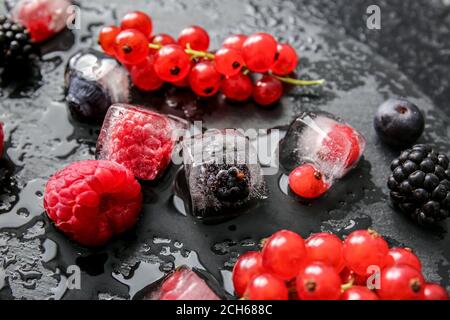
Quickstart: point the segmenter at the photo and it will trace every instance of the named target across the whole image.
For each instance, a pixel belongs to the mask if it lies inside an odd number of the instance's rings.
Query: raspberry
[[[44,207],[48,215],[58,228],[80,244],[88,246],[97,246],[105,244],[112,236],[119,234],[129,229],[136,223],[141,207],[142,200],[141,187],[130,172],[122,166],[109,161],[99,160],[87,160],[73,163],[50,178],[46,185],[44,199]]]
[[[174,137],[172,134],[175,127],[175,122],[165,116],[148,110],[144,108],[121,104],[117,104],[110,107],[105,119],[97,144],[97,159],[103,159],[110,160],[121,164],[131,171],[138,179],[147,180],[154,180],[169,164],[174,146]]]
[[[328,134],[323,143],[327,154],[321,154],[321,156],[324,160],[333,161],[339,161],[339,159],[345,159],[345,168],[349,168],[353,166],[358,160],[360,156],[361,151],[359,138],[357,134],[354,129],[346,125],[339,124],[333,127],[333,128]]]
[[[3,126],[1,122],[0,123],[0,158],[3,154],[4,144],[4,139]]]

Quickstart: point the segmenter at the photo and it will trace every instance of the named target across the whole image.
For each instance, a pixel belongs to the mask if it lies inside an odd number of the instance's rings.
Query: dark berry
[[[420,137],[424,129],[425,122],[423,114],[418,107],[407,100],[400,98],[390,99],[381,104],[375,116],[374,123],[375,129],[382,141],[393,146],[403,146],[412,144]]]
[[[234,166],[227,169],[223,169],[218,172],[215,177],[214,186],[214,192],[217,198],[221,201],[232,202],[237,202],[246,199],[249,195],[250,191],[249,187],[250,177],[250,173],[247,166],[240,165],[238,166]]]

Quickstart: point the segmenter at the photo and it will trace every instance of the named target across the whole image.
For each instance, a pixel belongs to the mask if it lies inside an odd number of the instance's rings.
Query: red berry
[[[388,253],[390,257],[391,258],[388,258],[386,266],[390,266],[402,264],[405,264],[410,266],[421,272],[421,263],[417,256],[408,248],[391,248]]]
[[[158,44],[162,46],[163,46],[176,43],[175,39],[171,36],[167,34],[162,33],[160,34],[155,35],[150,39],[150,43],[154,44]],[[155,49],[150,49],[150,51],[152,54],[157,52],[159,50]]]
[[[193,67],[189,76],[189,82],[192,90],[198,95],[202,97],[208,97],[212,96],[216,94],[220,88],[222,76],[217,71],[214,65],[211,61],[205,61],[197,64]]]
[[[334,267],[338,273],[344,268],[343,247],[342,242],[336,235],[324,232],[310,236],[305,242],[307,257],[307,262],[321,262],[330,266]]]
[[[240,50],[226,48],[222,48],[215,53],[215,66],[218,72],[226,76],[233,76],[239,73],[243,67],[244,63]]]
[[[269,75],[264,75],[256,84],[254,88],[253,94],[253,98],[257,104],[263,106],[267,106],[276,103],[281,97],[283,93],[283,86],[279,80]]]
[[[133,65],[138,64],[143,61],[147,57],[149,52],[148,41],[146,37],[139,31],[133,29],[129,29],[120,32],[117,36],[115,40],[115,56],[121,63]]]
[[[46,185],[44,197],[44,207],[54,224],[71,238],[84,245],[91,246],[103,245],[113,236],[129,229],[135,224],[140,212],[142,201],[141,187],[131,172],[124,167],[114,162],[103,160],[86,160],[73,163],[57,173],[49,179]]]
[[[294,48],[287,44],[278,44],[275,62],[271,69],[274,74],[281,75],[288,75],[294,71],[298,63],[298,57],[296,52]]]
[[[262,263],[262,256],[260,252],[252,251],[244,254],[239,257],[233,269],[233,273],[232,277],[235,291],[240,298],[244,294],[248,284],[251,279],[256,276],[263,273],[264,269]]]
[[[180,80],[175,82],[172,82],[170,83],[176,87],[181,88],[186,88],[190,86],[189,81],[189,75],[186,76],[186,77]]]
[[[202,28],[198,26],[192,26],[182,30],[178,38],[178,44],[184,48],[189,44],[191,49],[202,51],[207,51],[209,46],[210,39],[208,33]]]
[[[292,171],[289,176],[289,185],[291,190],[298,196],[307,199],[314,199],[319,197],[323,195],[329,188],[329,184],[324,181],[323,174],[317,170],[315,166],[311,164],[306,164],[299,166]]]
[[[3,125],[0,121],[0,158],[3,154],[4,144],[4,138]]]
[[[356,273],[360,275],[368,275],[368,269],[371,266],[375,266],[381,269],[384,267],[388,259],[389,248],[387,243],[379,234],[372,230],[359,230],[351,233],[344,241],[344,258],[346,265]]]
[[[274,276],[270,274],[262,274],[252,278],[247,287],[245,292],[244,297],[249,300],[288,300],[288,290],[285,283],[281,280]]]
[[[136,12],[131,12],[126,14],[123,18],[121,22],[121,26],[122,30],[133,29],[138,30],[148,38],[152,32],[152,20],[148,15],[144,13],[139,11],[134,11]]]
[[[103,27],[100,32],[98,41],[102,48],[104,52],[108,54],[109,55],[114,56],[115,54],[115,40],[117,36],[120,32],[121,31],[119,27],[113,26],[106,26],[108,27]]]
[[[238,73],[238,74],[232,77],[228,77],[222,81],[221,88],[222,92],[226,98],[232,101],[236,101],[240,102],[248,100],[252,96],[253,88],[253,84],[249,76],[242,73]]]
[[[154,69],[154,60],[155,60],[154,56],[147,56],[146,60],[141,63],[137,65],[132,66],[130,71],[131,79],[134,85],[138,88],[144,91],[153,91],[158,89],[162,86],[164,82],[158,77]]]
[[[415,269],[407,265],[395,265],[397,266],[387,267],[381,273],[380,284],[380,288],[377,292],[380,298],[384,300],[419,300],[424,299],[424,295],[425,281],[421,273]]]
[[[264,268],[269,272],[284,280],[290,280],[296,276],[306,256],[306,251],[303,238],[299,235],[291,231],[286,230],[282,230],[275,233],[269,238],[266,241],[262,250],[263,264]]]
[[[155,68],[156,74],[163,80],[169,82],[175,82],[179,81],[187,76],[189,72],[191,65],[189,55],[185,53],[184,49],[177,45],[166,45],[158,51],[157,55],[156,53]]]
[[[358,135],[354,129],[346,125],[340,125],[340,124],[333,127],[324,140],[323,144],[326,150],[322,152],[322,158],[329,161],[339,161],[339,159],[345,159],[345,168],[349,168],[356,163],[360,156],[360,143]]]
[[[449,300],[449,296],[446,290],[441,286],[437,284],[433,284],[429,283],[425,285],[424,290],[424,299],[427,300]]]
[[[236,35],[228,36],[230,37],[226,38],[222,45],[223,48],[229,48],[239,50],[241,50],[246,39],[247,39],[247,35],[237,34]]]
[[[335,268],[331,267],[319,262],[311,263],[301,270],[296,279],[296,287],[298,296],[302,300],[337,300],[341,295],[341,287],[342,283],[338,273],[336,272]]]
[[[255,72],[264,73],[270,70],[274,63],[277,51],[277,43],[275,39],[270,35],[266,33],[257,33],[248,37],[244,43],[242,48],[243,56],[246,65],[250,70]]]
[[[376,293],[363,286],[353,286],[345,291],[341,296],[341,300],[379,300],[379,298]]]

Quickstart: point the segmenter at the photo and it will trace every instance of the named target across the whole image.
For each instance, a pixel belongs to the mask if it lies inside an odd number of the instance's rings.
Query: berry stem
[[[342,285],[341,284],[341,289],[343,292],[351,288],[353,285],[354,280],[353,279],[348,282]]]
[[[294,85],[301,86],[320,85],[324,83],[325,81],[324,79],[314,80],[305,80],[297,79],[289,77],[283,77],[275,75],[272,74],[273,77],[283,82],[288,83]]]
[[[188,43],[185,50],[186,53],[193,56],[190,58],[206,58],[212,60],[215,58],[215,55],[211,53],[208,52],[195,50],[190,47],[189,43]]]

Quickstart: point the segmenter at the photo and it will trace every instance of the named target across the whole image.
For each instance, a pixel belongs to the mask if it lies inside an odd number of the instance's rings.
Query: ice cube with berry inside
[[[115,103],[127,103],[129,99],[130,89],[130,85],[127,71],[113,58],[93,49],[86,49],[75,53],[70,59],[67,65],[65,74],[66,96],[66,100],[70,111],[73,116],[81,121],[96,122],[102,122],[109,107]]]
[[[157,113],[150,110],[144,107],[125,104],[114,104],[109,108],[99,135],[97,143],[96,155],[98,159],[105,159],[116,162],[124,166],[132,172],[136,178],[143,180],[153,180],[159,177],[170,164],[172,154],[177,140],[187,126],[186,122],[178,118]]]
[[[324,112],[304,112],[295,119],[290,126],[284,138],[280,143],[280,164],[287,170],[291,171],[298,166],[307,163],[311,163],[331,182],[342,177],[357,165],[365,149],[365,139],[359,132],[339,118],[331,114]]]
[[[75,15],[75,11],[71,9],[72,3],[68,0],[21,0],[17,1],[8,1],[11,11],[11,15],[13,20],[27,28],[30,33],[31,37],[34,42],[40,42],[44,41],[58,33],[74,21]]]
[[[221,300],[221,299],[201,276],[196,270],[184,266],[179,268],[167,276],[156,290],[152,291],[144,296],[144,300]]]
[[[183,141],[183,153],[185,173],[190,196],[191,212],[195,217],[205,221],[223,220],[245,212],[247,208],[257,205],[260,200],[266,198],[266,189],[261,167],[258,160],[257,152],[248,139],[239,131],[235,129],[227,129],[223,130],[210,130],[202,134],[196,135]]]

